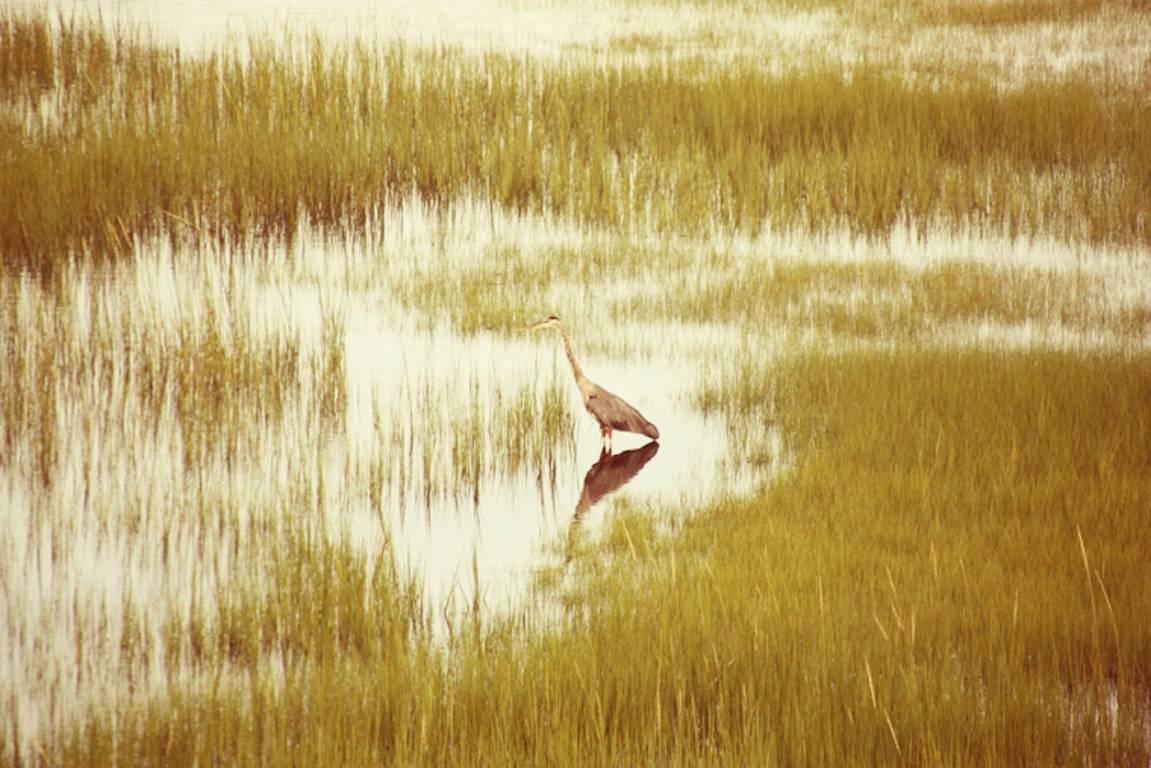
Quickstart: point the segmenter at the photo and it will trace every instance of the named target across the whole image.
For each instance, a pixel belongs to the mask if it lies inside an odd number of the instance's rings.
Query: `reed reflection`
[[[659,442],[651,441],[642,447],[616,454],[601,453],[598,461],[590,468],[585,477],[582,491],[569,527],[566,555],[566,563],[572,560],[584,517],[590,509],[604,497],[614,492],[632,480],[655,455],[659,449]]]

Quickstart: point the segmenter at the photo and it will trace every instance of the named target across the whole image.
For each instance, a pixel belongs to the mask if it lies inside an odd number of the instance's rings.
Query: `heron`
[[[589,380],[583,372],[574,354],[569,334],[557,315],[552,315],[527,327],[527,331],[550,327],[556,328],[561,335],[567,357],[586,409],[599,423],[602,441],[601,455],[612,453],[612,430],[642,434],[654,440],[659,438],[659,430],[636,409],[620,397]]]

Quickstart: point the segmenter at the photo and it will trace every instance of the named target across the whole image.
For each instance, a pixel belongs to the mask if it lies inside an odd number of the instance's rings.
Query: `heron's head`
[[[547,317],[542,320],[527,326],[525,330],[531,331],[549,327],[560,327],[560,318],[554,314]]]

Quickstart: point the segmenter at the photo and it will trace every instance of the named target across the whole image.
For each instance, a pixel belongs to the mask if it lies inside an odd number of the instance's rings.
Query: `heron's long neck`
[[[582,386],[587,380],[575,356],[569,335],[563,326],[557,326],[561,334],[566,354],[572,369],[573,374],[578,385]]]

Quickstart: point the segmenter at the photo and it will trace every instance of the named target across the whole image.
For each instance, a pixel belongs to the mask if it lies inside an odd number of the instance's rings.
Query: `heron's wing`
[[[618,396],[597,386],[587,401],[587,409],[601,424],[618,430],[643,434],[653,439],[659,439],[659,430],[632,406]]]

